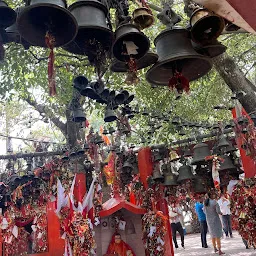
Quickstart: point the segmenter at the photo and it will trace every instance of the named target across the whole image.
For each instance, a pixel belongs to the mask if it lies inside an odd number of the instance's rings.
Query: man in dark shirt
[[[198,219],[200,223],[201,239],[203,249],[204,248],[208,248],[207,241],[206,237],[208,228],[207,227],[206,216],[204,212],[203,211],[203,207],[204,207],[203,203],[204,197],[202,196],[201,195],[198,199],[198,200],[195,205],[195,209]]]

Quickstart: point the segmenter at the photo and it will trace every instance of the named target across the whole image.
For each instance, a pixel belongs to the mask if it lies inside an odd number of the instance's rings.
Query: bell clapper
[[[137,84],[139,81],[139,79],[137,75],[137,67],[136,60],[132,57],[130,57],[128,62],[127,64],[129,68],[127,76],[125,82],[130,85],[133,84]]]
[[[189,83],[188,79],[183,76],[181,72],[179,72],[175,69],[173,72],[174,75],[173,76],[169,81],[169,85],[168,85],[170,90],[174,90],[176,97],[176,99],[179,99],[185,90],[186,93],[188,93],[190,88],[189,87]]]

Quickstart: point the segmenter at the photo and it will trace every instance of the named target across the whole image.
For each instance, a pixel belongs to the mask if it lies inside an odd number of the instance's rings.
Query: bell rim
[[[139,59],[136,60],[137,68],[137,70],[140,70],[148,67],[151,66],[156,63],[158,59],[158,55],[156,53],[152,52],[149,52],[144,55],[144,56]],[[129,67],[128,66],[125,62],[115,59],[110,67],[110,69],[112,72],[121,73],[125,73],[129,71]],[[150,61],[151,59],[150,65],[144,66],[145,65],[140,65],[139,61],[142,61],[143,59],[143,58],[147,57],[147,54],[149,59],[150,57]],[[145,64],[146,62],[146,61],[144,62]],[[143,62],[141,63],[143,64]],[[118,66],[119,64],[119,68]]]
[[[22,38],[32,45],[35,46],[46,48],[48,48],[46,44],[45,43],[41,44],[40,45],[36,43],[26,39],[20,32],[22,27],[25,27],[19,24],[24,20],[24,15],[21,15],[28,12],[29,11],[38,7],[53,7],[56,9],[63,11],[70,19],[71,22],[71,19],[74,25],[75,25],[75,29],[74,33],[70,39],[66,42],[62,44],[55,44],[54,47],[56,48],[65,46],[73,41],[77,35],[78,31],[78,24],[75,18],[67,8],[62,7],[55,4],[47,3],[41,3],[39,4],[35,4],[28,6],[22,10],[17,18],[16,22],[17,24],[17,29]]]
[[[7,11],[8,11],[8,15],[6,16],[10,17],[10,21],[11,19],[10,23],[6,24],[5,24],[0,28],[7,28],[15,24],[16,21],[18,16],[15,10],[14,10],[10,7],[8,5],[5,1],[1,1],[1,2],[6,4],[6,6],[3,6],[1,7],[3,11],[4,8],[6,12]]]
[[[111,49],[111,45],[113,41],[114,36],[113,31],[112,32],[109,28],[105,28],[98,26],[78,26],[78,31],[74,39],[74,40],[63,46],[61,47],[66,51],[74,54],[83,55],[81,56],[87,55],[86,49],[85,47],[83,48],[76,45],[80,45],[77,43],[79,34],[83,34],[83,30],[87,30],[88,32],[88,29],[92,30],[100,28],[99,29],[103,32],[107,34],[103,37],[106,39],[107,38],[109,39],[105,42],[102,42],[103,46],[105,45],[106,47]]]
[[[180,60],[191,59],[199,59],[203,60],[206,68],[205,67],[205,72],[201,74],[196,74],[190,77],[186,76],[186,77],[190,82],[198,79],[202,77],[208,73],[212,68],[213,64],[212,66],[211,60],[209,57],[202,55],[201,56],[195,55],[191,55],[189,56],[184,56],[183,58],[179,58],[178,56],[173,58],[173,56],[172,55],[172,60],[168,59],[168,56],[165,57],[165,60],[159,60],[147,71],[146,76],[146,80],[150,83],[161,86],[168,86],[169,82],[169,78],[168,80],[164,82],[154,81],[150,76],[151,72],[158,68],[165,64]],[[170,79],[171,77],[172,69],[167,70],[166,68],[166,71],[170,71]],[[207,64],[208,66],[205,65]]]
[[[109,118],[104,118],[104,122],[108,123],[113,122],[118,119],[117,118],[115,115],[115,117]]]
[[[108,11],[106,6],[100,2],[92,0],[81,0],[77,1],[70,5],[67,9],[71,12],[76,8],[82,5],[85,5],[83,6],[89,5],[93,6],[98,7],[103,11],[104,11],[105,15],[107,15]],[[92,4],[89,3],[94,3]]]

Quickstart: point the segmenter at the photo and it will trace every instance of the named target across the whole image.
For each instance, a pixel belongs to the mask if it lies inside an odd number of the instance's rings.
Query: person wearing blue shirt
[[[208,248],[207,241],[206,237],[208,229],[206,220],[206,216],[203,210],[204,204],[203,206],[204,197],[202,196],[201,195],[198,199],[198,200],[195,205],[195,209],[198,219],[200,223],[200,227],[201,237],[202,247],[204,248]]]

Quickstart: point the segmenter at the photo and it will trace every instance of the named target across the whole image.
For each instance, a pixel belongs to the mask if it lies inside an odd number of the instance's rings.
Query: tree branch
[[[67,135],[67,131],[66,124],[63,122],[52,112],[50,108],[42,104],[37,103],[32,97],[28,96],[24,98],[23,98],[28,104],[32,106],[41,114],[43,114],[49,118],[54,124],[55,125],[59,128],[64,135],[65,136]]]
[[[64,57],[76,59],[79,61],[88,61],[88,60],[87,56],[86,58],[82,58],[75,55],[72,55],[60,53],[56,53],[55,56],[56,57]],[[48,60],[48,56],[40,57],[39,57],[34,53],[30,50],[29,49],[29,53],[38,61],[39,64],[41,61]]]

